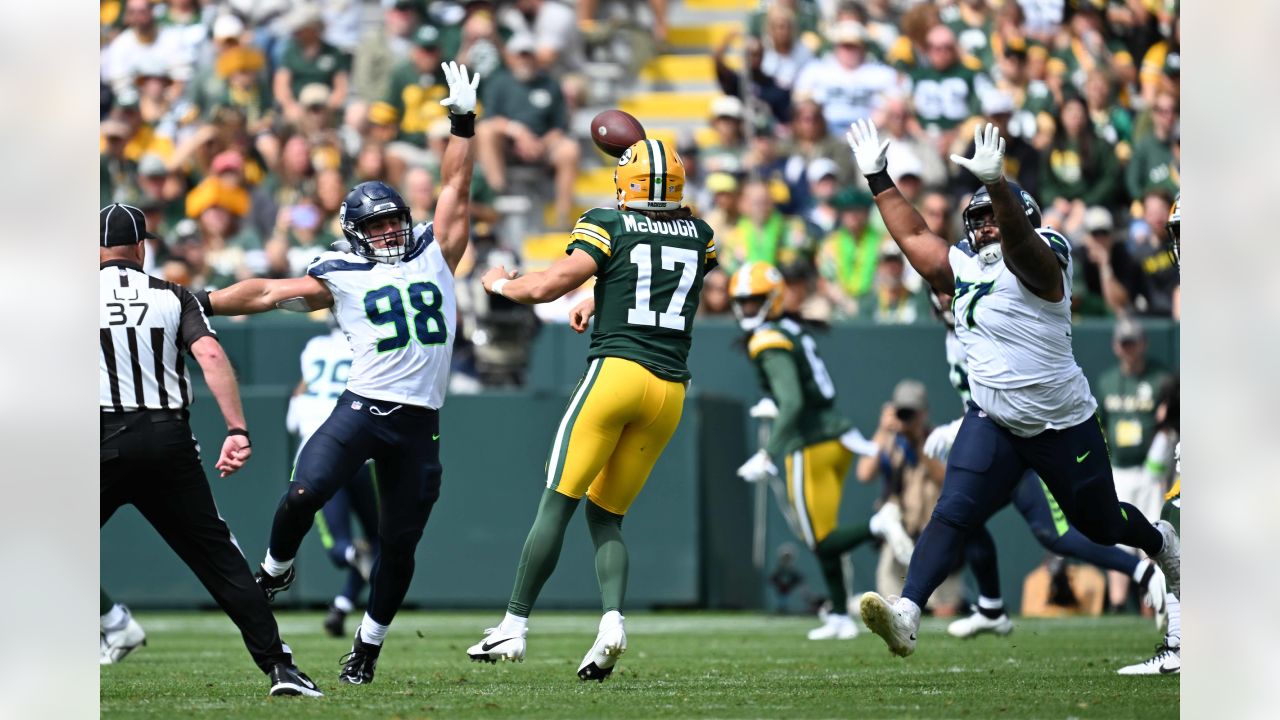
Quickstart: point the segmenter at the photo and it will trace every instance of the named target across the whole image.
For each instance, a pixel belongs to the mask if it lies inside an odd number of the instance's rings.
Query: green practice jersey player
[[[743,266],[731,278],[729,290],[739,324],[747,334],[747,352],[758,373],[763,391],[773,399],[778,409],[769,442],[739,469],[739,475],[749,482],[767,481],[778,473],[772,458],[783,458],[788,502],[802,538],[819,563],[832,607],[820,626],[807,634],[810,640],[851,639],[857,635],[857,626],[847,613],[847,599],[841,555],[874,537],[888,541],[899,562],[908,565],[914,546],[901,523],[900,508],[888,502],[870,520],[839,526],[837,520],[844,480],[850,468],[859,442],[867,443],[849,421],[834,408],[836,389],[811,335],[794,319],[783,315],[782,300],[783,280],[779,271],[771,265],[754,261]]]
[[[577,674],[584,680],[602,680],[611,673],[626,644],[622,612],[629,560],[621,532],[621,522],[679,423],[689,374],[687,363],[693,321],[705,272],[716,266],[716,249],[711,228],[682,205],[685,174],[681,159],[671,146],[652,138],[632,144],[620,157],[614,178],[617,209],[593,209],[582,216],[571,231],[566,256],[546,270],[516,278],[501,267],[488,270],[482,280],[487,291],[527,305],[555,300],[595,276],[594,297],[575,308],[570,321],[580,333],[593,312],[595,316],[585,371],[554,434],[544,477],[546,489],[520,558],[512,594],[504,620],[467,651],[475,661],[523,660],[527,620],[540,590],[555,568],[568,522],[585,495],[587,524],[595,547],[595,563],[604,612],[596,641],[581,663]]]

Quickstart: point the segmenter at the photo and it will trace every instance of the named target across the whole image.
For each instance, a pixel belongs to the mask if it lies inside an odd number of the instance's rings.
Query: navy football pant
[[[1089,539],[1103,545],[1123,544],[1141,548],[1150,555],[1158,554],[1164,543],[1159,532],[1134,506],[1117,501],[1106,442],[1096,417],[1064,430],[1049,430],[1030,438],[1020,438],[994,422],[971,401],[949,456],[941,497],[916,545],[902,594],[923,608],[931,594],[957,565],[969,537],[983,526],[993,513],[1005,505],[1028,468],[1036,472],[1051,492],[1067,521]]]
[[[280,501],[272,527],[269,550],[273,558],[284,561],[294,558],[318,511],[352,478],[367,460],[373,459],[380,503],[378,521],[379,553],[372,570],[368,614],[375,622],[388,626],[404,600],[415,569],[414,553],[440,490],[442,469],[439,460],[439,418],[436,410],[367,399],[345,390],[332,413],[300,451],[292,483]]]
[[[359,522],[364,536],[369,542],[375,559],[378,551],[377,531],[378,527],[378,503],[371,465],[366,462],[357,472],[356,476],[346,485],[341,487],[323,507],[317,520],[321,539],[331,561],[338,568],[347,570],[345,583],[340,595],[355,603],[364,589],[365,580],[358,570],[348,559],[355,540],[351,518],[353,514]]]
[[[1105,546],[1091,541],[1070,525],[1062,512],[1034,471],[1027,471],[1017,485],[1012,498],[1014,506],[1026,521],[1037,541],[1048,550],[1056,554],[1085,561],[1100,567],[1119,571],[1132,575],[1138,564],[1138,557],[1113,546]],[[969,536],[965,549],[965,556],[983,597],[994,599],[1001,597],[999,575],[994,541],[984,525]]]

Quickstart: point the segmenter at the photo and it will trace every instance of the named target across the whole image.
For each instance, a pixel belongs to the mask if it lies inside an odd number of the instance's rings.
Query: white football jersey
[[[412,228],[418,248],[395,264],[373,262],[353,253],[331,251],[324,253],[309,264],[307,273],[323,281],[334,296],[333,312],[354,356],[346,386],[353,393],[371,399],[437,409],[444,403],[456,327],[455,281],[435,239],[431,222],[425,222]]]
[[[338,398],[346,388],[353,359],[352,353],[346,337],[342,330],[336,328],[329,333],[311,338],[300,355],[301,370],[306,389],[290,401],[290,412],[303,444],[330,415]]]
[[[1048,302],[1026,289],[1001,260],[985,266],[966,246],[950,248],[949,257],[956,284],[953,305],[957,338],[963,346],[970,387],[975,403],[1000,423],[1021,436],[1030,436],[1047,429],[1060,429],[1081,423],[1096,411],[1096,404],[1081,369],[1075,361],[1071,343],[1071,258],[1069,241],[1053,229],[1043,228],[1036,231],[1051,248],[1062,266],[1065,296],[1058,302]]]

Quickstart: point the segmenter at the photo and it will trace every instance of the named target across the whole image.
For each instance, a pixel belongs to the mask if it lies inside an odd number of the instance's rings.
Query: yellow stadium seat
[[[708,55],[661,55],[654,58],[643,67],[640,73],[640,79],[647,82],[698,83],[710,84],[715,82],[715,73],[713,59]],[[740,58],[735,56],[726,57],[726,64],[735,69],[741,66]]]
[[[760,5],[759,0],[684,0],[683,6],[689,10],[702,11],[735,11],[750,12],[758,9]]]
[[[736,30],[740,31],[744,28],[742,23],[734,22],[724,22],[722,23],[712,23],[704,25],[671,27],[668,32],[667,42],[672,48],[687,49],[701,49],[712,50],[718,47],[727,35]],[[735,43],[735,47],[740,46],[740,41]]]
[[[633,95],[621,101],[619,107],[637,117],[643,123],[645,118],[656,119],[660,118],[692,120],[709,120],[711,105],[715,98],[721,96],[720,92],[650,92]]]

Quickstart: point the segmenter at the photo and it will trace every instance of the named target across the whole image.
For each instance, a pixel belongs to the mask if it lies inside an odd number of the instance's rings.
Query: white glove
[[[764,449],[760,449],[738,469],[737,474],[747,482],[755,483],[766,480],[777,475],[777,469]]]
[[[851,123],[850,128],[846,135],[846,139],[852,150],[855,161],[865,176],[883,171],[887,164],[886,155],[890,140],[879,141],[878,132],[874,124],[865,119]]]
[[[449,91],[449,96],[439,102],[448,108],[451,114],[460,115],[474,113],[477,102],[476,92],[480,78],[479,73],[468,79],[467,67],[451,61],[441,64]]]
[[[776,403],[769,397],[764,397],[749,409],[749,417],[759,419],[776,419],[778,411]]]
[[[946,462],[959,429],[963,418],[959,418],[947,424],[934,429],[927,438],[924,447],[924,455],[942,462]]]
[[[975,153],[973,158],[964,158],[953,153],[950,157],[951,161],[968,170],[984,184],[989,184],[999,179],[1003,172],[1003,159],[1005,151],[1005,140],[999,136],[999,129],[990,123],[975,128]]]

